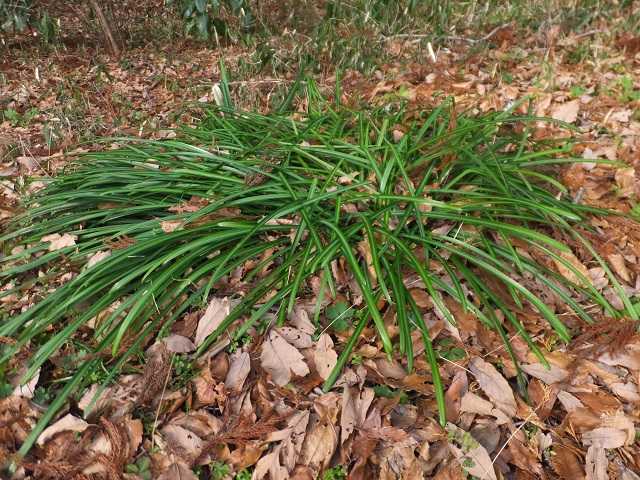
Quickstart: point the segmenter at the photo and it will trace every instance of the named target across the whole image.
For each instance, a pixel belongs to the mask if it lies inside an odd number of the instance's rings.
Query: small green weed
[[[321,477],[321,480],[345,480],[347,477],[347,473],[343,465],[338,465],[324,471]]]

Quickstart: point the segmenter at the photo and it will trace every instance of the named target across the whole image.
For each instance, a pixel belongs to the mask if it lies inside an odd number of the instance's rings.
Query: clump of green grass
[[[0,279],[15,286],[1,295],[17,294],[69,270],[77,273],[70,281],[46,293],[34,306],[0,323],[0,336],[11,338],[0,353],[0,364],[6,369],[18,349],[31,351],[26,379],[30,377],[94,317],[112,307],[84,341],[89,352],[22,447],[23,455],[71,394],[89,385],[92,371],[101,361],[109,371],[108,383],[153,336],[164,336],[184,313],[202,307],[228,275],[253,261],[241,280],[251,287],[223,322],[196,351],[200,354],[224,334],[237,342],[270,312],[282,323],[305,292],[310,278],[319,275],[326,296],[346,289],[332,277],[331,262],[344,258],[366,301],[346,318],[352,333],[324,387],[331,388],[366,326],[373,322],[381,347],[388,355],[401,354],[410,372],[414,362],[412,331],[422,334],[443,422],[444,400],[437,355],[421,312],[410,293],[406,278],[417,275],[439,314],[454,324],[456,320],[445,300],[447,296],[499,334],[517,366],[509,338],[517,332],[544,364],[545,358],[516,315],[519,308],[533,308],[563,341],[569,341],[573,331],[522,280],[533,275],[586,322],[593,321],[585,303],[610,316],[638,316],[614,275],[574,227],[590,215],[606,212],[573,203],[549,169],[570,159],[560,157],[569,149],[531,140],[526,125],[534,119],[504,111],[480,116],[456,115],[448,100],[431,112],[408,112],[398,106],[356,111],[324,101],[311,81],[307,83],[308,111],[301,121],[279,113],[268,115],[233,111],[226,82],[222,86],[224,107],[208,110],[199,126],[183,129],[178,139],[161,141],[123,140],[120,148],[87,154],[27,201],[23,212],[0,239],[5,248]],[[559,238],[561,234],[583,245],[607,273],[627,308],[618,312],[561,254],[569,249]],[[75,235],[77,244],[51,252],[41,238],[54,233]],[[531,251],[561,263],[576,275],[577,284],[537,261]],[[199,210],[179,213],[174,209],[194,196],[207,200]],[[384,309],[394,311],[399,334],[393,338],[383,320]],[[372,253],[370,265],[357,253],[356,245],[364,241]],[[111,255],[88,267],[88,258],[108,249]],[[164,221],[180,227],[167,233]],[[25,249],[9,254],[15,244]],[[509,293],[509,301],[496,288]]]

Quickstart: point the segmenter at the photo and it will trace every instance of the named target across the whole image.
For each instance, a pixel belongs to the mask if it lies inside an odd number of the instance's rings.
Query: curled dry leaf
[[[42,237],[41,242],[50,242],[48,249],[51,252],[59,250],[67,247],[76,245],[75,241],[77,238],[77,236],[69,234],[65,234],[61,235],[56,233]]]
[[[36,443],[40,446],[44,445],[48,440],[54,437],[58,433],[67,431],[82,432],[88,428],[89,424],[85,421],[70,414],[68,414],[44,430],[38,438]]]
[[[302,354],[296,348],[290,344],[279,334],[275,330],[271,330],[268,337],[264,342],[262,347],[261,360],[262,367],[270,374],[273,381],[276,385],[281,386],[285,385],[290,381],[292,373],[299,376],[304,377],[310,372]]]
[[[474,375],[480,386],[483,391],[496,406],[500,410],[510,417],[516,416],[517,406],[511,387],[504,377],[500,374],[494,366],[478,357],[474,357],[469,363],[470,370]]]
[[[218,298],[220,297],[214,297],[210,302],[202,317],[199,320],[196,332],[195,341],[196,347],[199,347],[211,333],[213,333],[216,329],[230,313],[230,303],[228,297]]]
[[[225,380],[225,387],[231,392],[240,392],[249,373],[251,368],[251,362],[249,352],[236,352],[231,355],[229,368]]]

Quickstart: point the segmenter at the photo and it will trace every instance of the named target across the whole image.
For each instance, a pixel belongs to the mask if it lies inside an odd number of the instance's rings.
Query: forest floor
[[[528,404],[514,386],[515,371],[499,337],[471,315],[460,312],[457,327],[433,316],[430,331],[439,354],[446,393],[448,430],[439,427],[429,366],[418,360],[413,374],[407,375],[399,358],[389,362],[372,335],[362,335],[352,360],[333,391],[322,393],[319,361],[334,360],[346,337],[333,329],[322,346],[311,343],[302,312],[292,321],[306,341],[284,341],[306,367],[302,376],[293,375],[286,386],[275,386],[271,378],[292,373],[276,371],[264,351],[268,338],[257,335],[245,345],[230,345],[209,353],[194,368],[175,345],[152,346],[144,368],[135,368],[112,384],[98,402],[106,416],[82,418],[89,393],[68,405],[43,434],[14,478],[311,479],[445,479],[481,478],[640,479],[640,336],[633,321],[619,320],[584,326],[583,333],[566,346],[547,333],[537,316],[523,310],[520,314],[537,341],[549,351],[550,370],[544,369],[517,336],[512,340],[528,380]],[[400,98],[417,108],[429,109],[445,96],[454,96],[457,109],[479,113],[504,109],[527,97],[521,108],[577,126],[573,154],[585,160],[560,171],[561,179],[578,201],[639,216],[640,122],[640,37],[622,33],[611,34],[606,23],[579,33],[554,27],[526,35],[507,24],[479,43],[482,35],[435,44],[411,35],[384,39],[388,59],[364,73],[349,69],[341,77],[341,94],[346,104],[380,104]],[[198,105],[213,101],[222,58],[231,76],[232,95],[241,107],[268,111],[295,79],[295,72],[271,68],[275,57],[284,56],[296,38],[284,36],[272,51],[271,62],[256,73],[256,49],[240,46],[215,48],[192,42],[127,49],[117,59],[94,47],[63,48],[22,45],[0,58],[0,220],[12,219],[29,184],[25,178],[52,176],[67,163],[67,154],[96,148],[95,138],[125,136],[160,139],[172,137],[175,126],[197,121]],[[610,217],[593,221],[597,249],[610,262],[630,297],[640,300],[640,229],[628,217]],[[0,460],[13,456],[55,391],[36,379],[29,386],[17,387],[0,402]],[[176,323],[171,338],[192,341],[229,307],[227,298],[214,298],[209,309],[192,313]],[[569,259],[615,305],[615,294],[599,265],[587,263],[585,253],[578,250]],[[322,91],[335,91],[336,71],[328,68],[314,74]],[[569,135],[568,131],[541,121],[534,134],[539,137]],[[19,310],[33,300],[2,296],[5,310]],[[51,361],[64,370],[63,352]],[[618,163],[596,164],[593,159],[607,159]],[[427,293],[417,290],[415,297],[419,303]],[[557,266],[564,276],[573,273]]]

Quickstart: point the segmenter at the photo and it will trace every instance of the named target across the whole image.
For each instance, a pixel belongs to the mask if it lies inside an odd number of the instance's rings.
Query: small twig
[[[510,22],[503,24],[496,27],[484,36],[478,39],[473,39],[465,37],[451,36],[445,36],[444,38],[449,40],[460,41],[464,41],[473,44],[481,43],[488,40],[501,30],[509,26]]]
[[[603,33],[604,31],[600,29],[594,29],[572,37],[571,40],[574,40],[593,35],[599,33]]]
[[[173,353],[170,362],[168,370],[163,387],[163,388],[156,412],[155,416],[152,430],[151,435],[151,451],[153,451],[155,440],[155,433],[162,404],[168,383],[169,379],[171,375],[173,361],[175,357],[175,353]]]
[[[97,0],[89,0],[92,8],[99,22],[104,35],[108,42],[110,46],[112,53],[116,56],[120,56],[120,49],[112,33],[111,29],[107,20]]]

